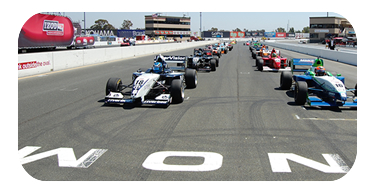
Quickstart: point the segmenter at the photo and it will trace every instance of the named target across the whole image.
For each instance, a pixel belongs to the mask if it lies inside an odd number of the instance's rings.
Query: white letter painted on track
[[[295,162],[320,171],[326,173],[347,173],[350,169],[347,165],[340,157],[338,154],[322,154],[325,159],[329,165],[326,165],[312,160],[292,153],[268,153],[272,171],[275,172],[291,172],[291,170],[288,163],[288,159]]]
[[[27,146],[18,151],[18,153],[19,157],[22,165],[23,164],[29,163],[31,162],[49,157],[55,155],[59,156],[58,157],[58,162],[60,167],[86,168],[87,168],[92,164],[102,155],[108,150],[104,149],[92,149],[80,158],[77,161],[74,152],[72,148],[59,148],[41,153],[27,157],[24,156],[27,156],[42,147],[40,147]]]
[[[219,169],[222,165],[223,156],[221,154],[210,152],[192,152],[172,151],[165,151],[161,152],[156,152],[148,156],[142,165],[144,168],[153,170],[162,171],[193,171],[197,172],[206,171],[211,171]],[[164,160],[168,157],[174,157],[172,156],[179,157],[201,157],[205,158],[203,164],[199,165],[175,165],[163,164]]]

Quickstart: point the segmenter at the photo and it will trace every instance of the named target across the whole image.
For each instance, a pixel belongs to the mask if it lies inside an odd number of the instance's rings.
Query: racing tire
[[[171,93],[172,98],[172,102],[175,103],[182,103],[184,100],[184,89],[182,80],[178,79],[173,79],[171,83],[170,93]]]
[[[196,88],[197,86],[198,81],[197,80],[197,71],[194,69],[186,69],[185,72],[185,81],[188,89],[189,88]]]
[[[291,89],[290,88],[292,84],[292,74],[291,72],[283,71],[282,73],[281,71],[280,82],[280,89],[285,90]]]
[[[111,78],[107,81],[106,88],[106,95],[107,95],[111,92],[120,92],[122,86],[122,82],[120,78]]]
[[[255,50],[252,50],[252,58],[255,59],[256,59],[256,55]]]
[[[257,67],[258,71],[263,71],[263,62],[259,61]]]
[[[219,67],[219,58],[217,57],[213,57],[216,61],[216,67]]]
[[[262,63],[263,61],[261,57],[257,57],[255,62],[255,66],[258,66],[258,64],[261,60]]]
[[[355,90],[354,94],[357,98],[357,83],[355,86]]]
[[[211,71],[216,71],[216,61],[215,60],[211,60],[210,63]]]
[[[306,102],[307,97],[308,93],[308,87],[306,82],[304,81],[297,81],[295,88],[294,95],[294,99],[296,104],[299,105],[304,105]]]

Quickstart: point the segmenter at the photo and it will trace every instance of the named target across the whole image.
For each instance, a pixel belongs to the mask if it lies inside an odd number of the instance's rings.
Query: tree
[[[292,27],[290,28],[288,33],[295,33],[294,27]]]
[[[278,28],[274,31],[276,32],[280,32],[285,33],[286,32],[284,28],[280,27],[281,28]]]
[[[308,26],[306,27],[304,27],[302,31],[302,33],[309,33],[309,31],[310,27]]]
[[[241,31],[239,28],[237,28],[232,31],[234,31],[238,32]]]
[[[121,29],[131,29],[129,28],[133,26],[133,25],[131,21],[129,20],[124,20],[120,28]]]
[[[218,31],[218,28],[215,28],[213,27],[209,30],[207,31]]]
[[[109,24],[110,23],[106,20],[103,19],[99,19],[95,21],[95,24],[90,27],[90,29],[99,30],[109,30],[116,29],[113,25]]]

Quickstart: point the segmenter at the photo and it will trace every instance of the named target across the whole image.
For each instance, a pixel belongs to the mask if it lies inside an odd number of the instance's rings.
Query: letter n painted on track
[[[298,155],[291,153],[268,153],[268,156],[270,161],[272,172],[291,172],[290,165],[289,167],[288,160],[293,161],[300,164],[320,171],[326,173],[347,173],[350,169],[347,165],[341,158],[338,154],[322,154],[325,159],[329,165],[326,165]]]

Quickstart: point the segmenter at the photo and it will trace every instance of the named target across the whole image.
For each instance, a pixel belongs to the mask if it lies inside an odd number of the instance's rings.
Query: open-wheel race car
[[[290,69],[288,62],[287,64],[287,58],[283,58],[280,54],[280,51],[278,50],[272,49],[271,51],[265,50],[261,52],[261,56],[258,56],[256,59],[256,65],[258,70],[261,71],[291,71],[291,67]]]
[[[253,41],[255,42],[251,42],[249,46],[249,49],[252,53],[253,49],[258,50],[262,47],[262,44],[257,41]]]
[[[292,72],[282,72],[280,79],[280,88],[284,90],[288,90],[292,89],[294,93],[294,100],[297,105],[305,105],[306,103],[310,106],[338,106],[357,107],[357,83],[355,88],[347,88],[344,83],[345,78],[338,74],[335,76],[329,72],[324,69],[322,59],[316,58],[318,59],[293,59],[289,62],[291,62]],[[310,66],[309,70],[300,69],[296,69],[296,66]],[[293,75],[293,72],[303,72],[305,73],[302,75]],[[349,96],[346,92],[351,93]]]
[[[212,55],[215,55],[219,57],[217,58],[220,58],[222,54],[221,51],[221,50],[218,46],[214,45],[212,45]]]
[[[186,69],[185,72],[176,72],[170,69],[167,64],[164,57],[162,55],[158,55],[152,68],[144,69],[141,68],[132,74],[132,83],[128,85],[123,85],[121,78],[111,78],[107,81],[106,88],[105,104],[129,104],[139,106],[144,104],[161,105],[166,107],[173,103],[182,103],[184,100],[184,88],[196,88],[197,84],[197,71],[193,69]]]
[[[188,59],[188,67],[191,68],[195,69],[198,71],[216,71],[216,67],[220,66],[219,65],[219,58],[218,56],[214,56],[212,55],[212,51],[211,49],[207,49],[195,48],[194,51],[194,55],[190,56]]]
[[[253,59],[256,59],[258,56],[262,56],[264,52],[269,52],[268,47],[269,46],[262,45],[260,46],[253,46],[253,48],[251,50],[251,55]]]

